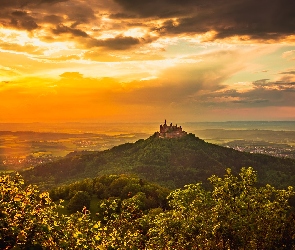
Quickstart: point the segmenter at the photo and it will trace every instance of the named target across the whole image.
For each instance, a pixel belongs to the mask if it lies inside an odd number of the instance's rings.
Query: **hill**
[[[109,174],[134,174],[149,181],[158,183],[167,187],[172,188],[182,187],[186,184],[200,182],[206,183],[209,176],[216,175],[223,175],[226,168],[231,168],[234,173],[238,173],[242,167],[252,166],[258,173],[258,182],[263,185],[268,183],[278,188],[284,188],[290,185],[295,186],[295,160],[279,158],[260,154],[252,154],[208,143],[192,134],[188,134],[178,138],[160,138],[157,133],[145,140],[141,139],[134,143],[126,143],[112,148],[108,150],[96,152],[75,152],[57,161],[37,166],[21,173],[28,182],[37,184],[43,189],[48,189],[60,184],[72,182],[81,179]]]

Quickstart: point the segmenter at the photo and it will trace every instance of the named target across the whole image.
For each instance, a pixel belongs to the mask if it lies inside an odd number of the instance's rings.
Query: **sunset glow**
[[[295,120],[295,2],[291,0],[256,1],[252,0],[203,1],[199,0],[172,1],[94,0],[44,0],[20,1],[0,1],[0,122],[61,122],[72,121],[95,122],[110,122],[161,121],[165,118],[179,122],[190,121],[263,120]]]

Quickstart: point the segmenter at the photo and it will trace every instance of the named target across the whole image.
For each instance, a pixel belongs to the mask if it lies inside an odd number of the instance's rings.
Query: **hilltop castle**
[[[178,138],[183,136],[187,134],[187,132],[183,131],[181,125],[179,128],[176,123],[175,127],[171,122],[170,126],[167,125],[166,120],[165,121],[164,125],[161,124],[160,127],[160,132],[157,133],[158,137],[161,138]]]

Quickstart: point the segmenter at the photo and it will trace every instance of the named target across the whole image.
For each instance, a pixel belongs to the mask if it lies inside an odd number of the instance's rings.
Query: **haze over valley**
[[[74,151],[102,151],[127,142],[134,142],[140,139],[146,139],[159,129],[159,124],[155,123],[123,123],[119,124],[83,123],[56,123],[58,124],[32,123],[22,124],[0,124],[0,161],[1,170],[19,170],[59,159]],[[198,123],[188,122],[181,125],[187,132],[192,133],[208,142],[246,152],[266,154],[281,157],[295,158],[295,122],[244,122],[200,122]]]

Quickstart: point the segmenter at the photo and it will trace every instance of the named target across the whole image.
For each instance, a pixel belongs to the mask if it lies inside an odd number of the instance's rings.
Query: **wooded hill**
[[[288,186],[295,186],[295,160],[279,158],[260,154],[252,154],[208,143],[192,134],[189,134],[181,138],[176,138],[166,139],[158,138],[155,133],[154,135],[145,140],[141,139],[134,143],[126,143],[108,150],[96,152],[75,152],[58,161],[37,166],[21,173],[27,182],[38,184],[41,189],[49,189],[61,184],[68,183],[86,178],[93,178],[97,176],[112,174],[132,174],[149,181],[160,184],[172,189],[182,187],[186,184],[202,182],[206,185],[208,177],[214,175],[223,175],[226,168],[231,168],[234,174],[238,173],[242,167],[253,167],[258,173],[258,183],[262,185],[270,184],[278,188],[285,188]]]

